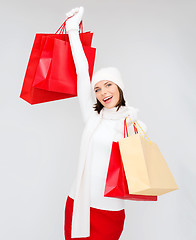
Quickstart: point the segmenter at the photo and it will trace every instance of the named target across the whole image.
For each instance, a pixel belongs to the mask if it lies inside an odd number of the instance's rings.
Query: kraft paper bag
[[[119,198],[122,199],[140,201],[157,201],[157,196],[143,195],[129,194],[129,192],[126,178],[122,161],[119,146],[119,142],[114,142],[113,140],[111,152],[109,165],[107,175],[105,187],[104,196],[107,197]]]
[[[150,141],[150,140],[136,120],[137,127],[138,125],[144,133],[148,139],[145,138],[138,133],[119,140],[119,145],[124,168],[130,194],[154,195],[158,196],[179,189],[172,174],[166,162],[166,161],[161,153],[159,148],[156,143]],[[132,122],[130,116],[128,116]]]

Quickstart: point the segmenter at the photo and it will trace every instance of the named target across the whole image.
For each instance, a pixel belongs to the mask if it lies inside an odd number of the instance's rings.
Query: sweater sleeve
[[[92,92],[89,73],[89,68],[88,61],[84,52],[82,44],[80,40],[79,33],[77,30],[71,29],[68,33],[71,49],[73,58],[75,65],[77,76],[77,93],[82,114],[83,119],[86,124],[86,120],[87,121],[94,110],[93,107],[93,103]]]

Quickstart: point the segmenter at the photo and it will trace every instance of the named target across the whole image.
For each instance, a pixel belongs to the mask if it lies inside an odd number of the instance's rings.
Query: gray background
[[[0,217],[0,238],[6,240],[55,240],[64,240],[64,211],[65,203],[70,186],[74,178],[78,159],[80,139],[84,125],[81,118],[81,114],[77,98],[60,100],[42,104],[32,105],[19,98],[28,61],[36,32],[54,33],[65,19],[65,14],[73,8],[83,5],[85,10],[84,15],[84,31],[94,31],[93,46],[97,48],[95,71],[101,67],[110,66],[115,66],[119,68],[122,74],[126,88],[127,99],[130,105],[140,109],[139,116],[147,125],[149,138],[157,143],[171,170],[180,189],[160,196],[158,202],[142,202],[126,201],[126,217],[125,226],[121,239],[148,240],[192,240],[196,239],[196,216],[195,185],[196,181],[195,162],[195,122],[196,118],[195,75],[196,33],[195,28],[196,14],[196,2],[189,0],[129,0],[113,1],[91,0],[87,1],[61,0],[50,1],[42,0],[26,1],[22,0],[12,1],[1,1],[0,14],[1,33],[0,44],[0,78],[1,82],[0,93],[0,188],[1,192]]]

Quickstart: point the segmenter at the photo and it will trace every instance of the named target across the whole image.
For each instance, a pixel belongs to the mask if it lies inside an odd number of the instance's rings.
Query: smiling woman
[[[122,79],[120,71],[117,68],[113,67],[105,67],[107,68],[102,68],[96,72],[93,76],[91,84],[94,92],[95,92],[97,102],[94,107],[95,111],[99,113],[103,107],[110,109],[117,107],[117,112],[121,106],[125,106],[125,102],[123,94],[124,85]]]
[[[121,106],[125,106],[125,100],[123,94],[123,92],[120,87],[113,82],[112,81],[102,80],[95,84],[94,90],[95,92],[97,101],[95,105],[94,106],[95,112],[96,110],[99,114],[103,107],[110,108],[117,107],[117,112]]]
[[[117,85],[114,83],[106,81],[104,81],[104,80],[97,83],[96,84],[94,90],[95,88],[96,97],[102,104],[104,106],[110,108],[115,107],[119,100],[119,91]]]
[[[103,68],[94,73],[91,82],[88,70],[88,62],[82,46],[79,34],[79,24],[82,18],[84,9],[81,7],[78,9],[73,9],[66,15],[71,18],[66,21],[66,30],[69,36],[70,43],[77,74],[77,88],[78,98],[85,127],[82,135],[78,168],[76,172],[76,176],[70,189],[69,195],[66,202],[65,215],[65,240],[84,238],[90,240],[100,239],[105,240],[118,240],[123,230],[125,218],[125,203],[123,199],[104,196],[105,186],[112,144],[113,141],[117,141],[124,137],[124,119],[129,115],[133,121],[138,121],[137,114],[138,109],[127,105],[123,97],[124,85],[119,70],[114,67],[109,67]],[[97,99],[93,102],[92,93]],[[134,129],[132,122],[130,128]],[[92,106],[97,101],[94,108]]]

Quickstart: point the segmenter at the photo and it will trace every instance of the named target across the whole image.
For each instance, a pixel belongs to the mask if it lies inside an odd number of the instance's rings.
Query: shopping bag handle
[[[61,34],[66,33],[66,21],[71,17],[67,18],[55,33],[56,34]],[[79,29],[80,33],[83,33],[83,22],[82,19],[79,25]]]
[[[128,128],[126,122],[126,118],[124,121],[124,139],[126,134],[128,136],[129,135],[128,132]],[[138,132],[138,130],[136,126],[135,125],[135,121],[133,124],[135,134],[139,133]]]
[[[128,117],[127,116],[124,120],[124,139],[126,134],[127,136],[128,137],[129,137],[128,126],[127,125],[127,121],[126,121]],[[133,124],[135,134],[139,133],[137,132],[139,131],[139,132],[143,138],[144,138],[142,134],[141,133],[137,127],[136,124],[136,122],[134,122],[131,120]]]
[[[125,128],[126,130],[127,136],[129,137],[128,129],[127,125],[127,121],[126,121],[128,117],[130,119],[133,124],[135,132],[136,135],[138,132],[139,131],[140,132],[138,128],[136,125],[137,124],[146,136],[150,142],[151,143],[152,143],[148,136],[147,135],[137,121],[135,122],[133,122],[130,116],[129,114],[125,119],[124,122],[124,139],[125,137]],[[144,139],[143,135],[140,133],[142,135],[143,139]]]

